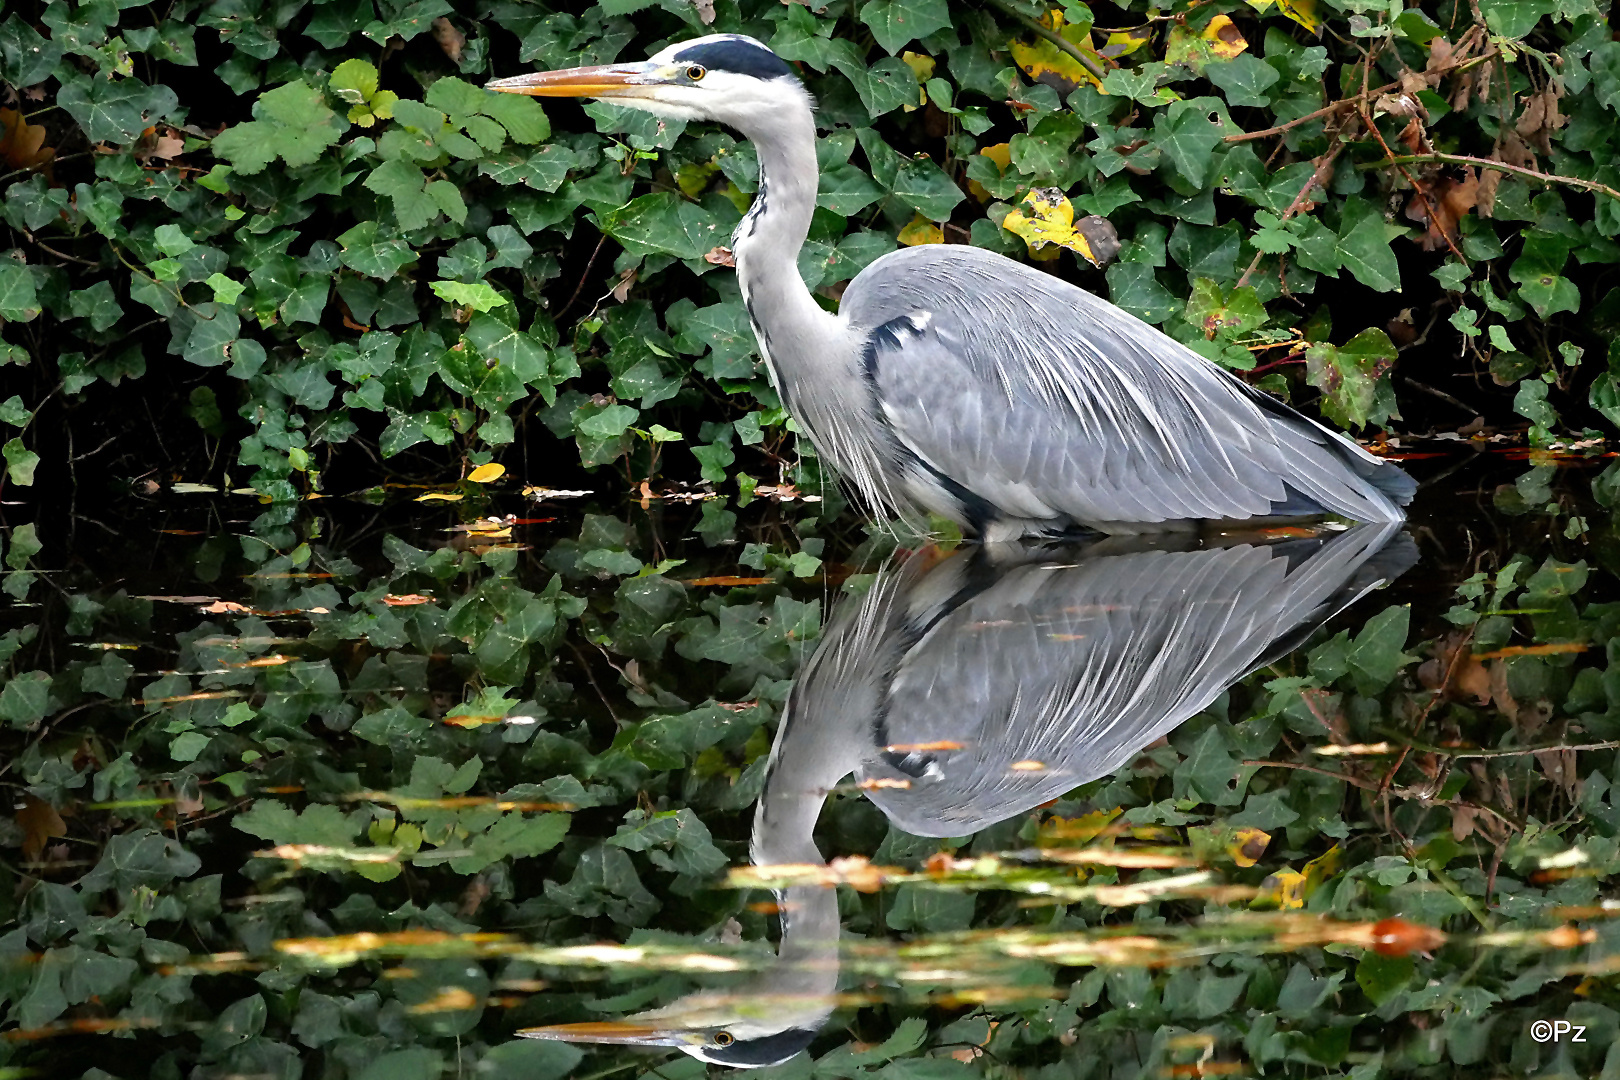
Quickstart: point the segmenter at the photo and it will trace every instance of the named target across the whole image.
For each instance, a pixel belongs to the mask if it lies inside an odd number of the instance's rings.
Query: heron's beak
[[[700,1032],[630,1020],[576,1023],[520,1029],[517,1034],[522,1037],[576,1043],[593,1043],[656,1047],[677,1047],[705,1040]]]
[[[653,90],[664,82],[660,75],[661,65],[644,62],[594,66],[535,73],[490,81],[485,88],[490,90],[531,96],[620,98],[650,96]]]

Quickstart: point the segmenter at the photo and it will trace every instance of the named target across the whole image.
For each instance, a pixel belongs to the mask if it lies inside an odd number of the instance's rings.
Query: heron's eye
[[[726,1031],[722,1030],[716,1032],[713,1037],[713,1041],[717,1046],[724,1047],[732,1045],[735,1040],[733,1035]]]
[[[705,67],[697,65],[692,65],[687,69],[686,74],[689,80],[694,82],[702,80],[706,73]]]

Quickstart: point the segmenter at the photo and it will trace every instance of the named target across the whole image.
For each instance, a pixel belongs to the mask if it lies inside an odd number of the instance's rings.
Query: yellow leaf
[[[1094,811],[1072,819],[1055,817],[1039,827],[1039,839],[1044,843],[1061,842],[1069,846],[1081,846],[1102,834],[1116,818],[1120,817],[1123,812],[1120,807]]]
[[[1000,172],[1004,173],[1010,164],[1010,148],[1008,143],[1004,142],[979,149],[979,154],[988,158],[996,164]],[[968,182],[970,192],[980,203],[988,203],[992,197],[987,189],[974,180],[970,178]]]
[[[1305,893],[1307,897],[1318,887],[1337,874],[1342,861],[1343,851],[1343,844],[1336,843],[1329,851],[1305,864],[1303,871],[1306,884]]]
[[[1057,188],[1031,190],[1022,202],[1031,208],[1028,213],[1016,208],[1003,220],[1002,227],[1023,239],[1033,259],[1056,258],[1056,247],[1073,250],[1095,266],[1102,267],[1118,253],[1119,243],[1111,225],[1104,218],[1093,216],[1076,223],[1072,204]],[[1042,250],[1049,247],[1053,249],[1049,253]]]
[[[1109,34],[1101,54],[1109,60],[1133,53],[1149,43],[1152,39],[1152,30],[1150,25],[1131,29],[1116,31]],[[1266,0],[1266,2],[1275,2],[1275,0]]]
[[[1248,44],[1229,17],[1223,14],[1214,17],[1201,33],[1201,37],[1210,43],[1210,47],[1215,58],[1226,60],[1233,59],[1247,49]]]
[[[935,59],[930,56],[907,50],[901,54],[900,59],[911,69],[919,84],[927,82],[933,75],[936,65]]]
[[[1253,867],[1264,853],[1271,839],[1271,835],[1255,827],[1243,827],[1235,830],[1225,849],[1239,867]]]
[[[429,492],[417,497],[414,501],[423,502],[441,501],[448,502],[456,502],[462,500],[463,496],[459,494],[446,493],[440,492]]]
[[[1230,18],[1224,15],[1217,15],[1200,31],[1195,32],[1179,24],[1172,27],[1167,40],[1165,58],[1168,63],[1183,65],[1198,75],[1202,75],[1205,65],[1211,61],[1232,59],[1246,50],[1249,45]]]
[[[1292,869],[1285,869],[1267,877],[1261,884],[1260,891],[1255,899],[1255,903],[1262,906],[1274,906],[1281,910],[1294,910],[1302,908],[1305,902],[1302,894],[1306,876]]]
[[[1317,0],[1247,0],[1250,6],[1263,13],[1267,11],[1275,4],[1280,12],[1313,34],[1319,34],[1322,24],[1318,9]]]
[[[713,175],[719,171],[718,166],[711,163],[694,163],[690,162],[680,166],[675,175],[677,186],[690,198],[698,198],[706,190]]]
[[[926,244],[940,244],[944,242],[942,229],[919,214],[899,232],[897,239],[902,245],[911,246]]]
[[[468,476],[468,480],[478,483],[487,483],[499,479],[505,472],[504,466],[497,463],[490,463],[476,467]]]
[[[1016,64],[1035,81],[1045,83],[1065,95],[1082,84],[1100,88],[1100,82],[1082,63],[1044,38],[1036,38],[1032,43],[1014,39],[1010,44],[1010,50]],[[1074,24],[1066,26],[1062,11],[1052,10],[1040,21],[1048,28],[1056,31],[1102,69],[1110,66],[1096,51],[1091,42],[1089,25]]]

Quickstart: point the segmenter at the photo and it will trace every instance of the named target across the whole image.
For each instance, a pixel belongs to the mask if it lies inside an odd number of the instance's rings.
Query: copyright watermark
[[[1585,1036],[1586,1026],[1573,1024],[1565,1020],[1536,1020],[1531,1023],[1529,1031],[1532,1039],[1537,1043],[1560,1042],[1582,1043],[1586,1041]]]

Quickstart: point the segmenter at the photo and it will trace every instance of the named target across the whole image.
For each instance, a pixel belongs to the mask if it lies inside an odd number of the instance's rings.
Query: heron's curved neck
[[[754,145],[762,168],[755,200],[733,236],[733,250],[744,303],[770,362],[786,340],[813,341],[824,338],[835,319],[815,302],[798,271],[796,261],[806,238],[815,206],[819,178],[813,118],[807,100],[792,102],[766,124],[742,131]],[[780,375],[773,363],[772,377]]]

